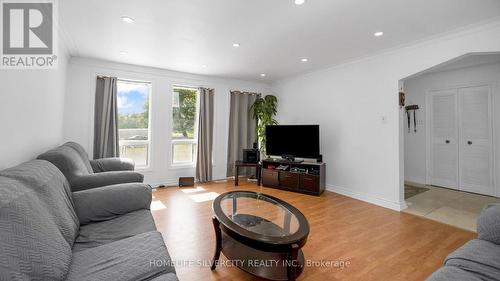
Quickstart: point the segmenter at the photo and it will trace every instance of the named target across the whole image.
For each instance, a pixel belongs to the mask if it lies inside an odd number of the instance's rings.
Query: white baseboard
[[[413,177],[405,176],[405,183],[410,183],[410,185],[417,186],[425,186],[426,184],[426,180],[425,178]]]
[[[425,187],[426,185],[427,184],[413,181],[405,180],[404,184],[409,186],[420,187]]]
[[[164,187],[178,186],[178,178],[174,178],[176,179],[169,179],[157,181],[145,182],[153,187],[157,187],[161,185],[166,186]],[[211,181],[214,182],[227,181],[228,179],[233,180],[234,180],[234,177],[230,178],[224,177],[223,178],[215,179]],[[195,185],[197,184],[195,181]]]
[[[375,197],[375,196],[350,190],[329,184],[326,184],[326,190],[356,199],[386,208],[397,211],[400,211],[407,208],[406,201],[400,202],[394,202],[379,198]]]
[[[157,187],[161,185],[166,186],[177,186],[178,184],[178,179],[168,179],[163,181],[145,182],[153,187]]]

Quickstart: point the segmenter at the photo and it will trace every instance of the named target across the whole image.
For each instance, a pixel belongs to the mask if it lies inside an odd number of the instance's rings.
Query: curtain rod
[[[231,93],[235,92],[236,93],[244,94],[257,95],[261,95],[261,93],[253,92],[246,91],[236,90],[230,90]]]
[[[116,77],[114,77],[118,79],[117,80],[125,82],[130,82],[144,84],[152,84],[152,82],[151,81],[141,80],[128,79]],[[102,78],[100,79],[107,78],[111,78],[115,76],[101,75],[97,75],[97,78]]]

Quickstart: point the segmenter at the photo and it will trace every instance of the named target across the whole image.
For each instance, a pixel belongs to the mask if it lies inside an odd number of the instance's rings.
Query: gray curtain
[[[199,114],[198,137],[197,159],[196,170],[196,179],[200,182],[207,182],[212,180],[212,163],[213,141],[214,106],[214,89],[200,88],[199,91],[200,105]]]
[[[229,177],[234,176],[234,164],[236,160],[242,160],[243,149],[252,148],[253,144],[256,140],[256,132],[255,132],[257,121],[253,116],[253,114],[250,109],[253,104],[259,95],[256,93],[252,93],[236,91],[231,91],[230,96],[230,111],[228,147],[227,168],[227,176]],[[241,175],[251,175],[254,171],[251,169],[240,169]]]
[[[96,84],[94,122],[94,159],[113,157],[119,157],[119,146],[118,123],[117,100],[117,77],[97,77]]]

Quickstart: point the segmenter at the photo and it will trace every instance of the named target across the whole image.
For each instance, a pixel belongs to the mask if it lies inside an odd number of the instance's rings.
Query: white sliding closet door
[[[489,87],[485,86],[480,87],[471,87],[458,89],[459,122],[460,134],[459,150],[460,164],[459,181],[461,190],[489,195],[493,195],[492,164],[492,149],[491,110],[489,105],[490,95]]]
[[[451,90],[434,91],[430,92],[430,118],[431,122],[430,131],[430,147],[431,151],[430,168],[430,174],[431,184],[456,189],[458,188],[458,167],[459,163],[458,154],[458,129],[457,106],[457,89]]]

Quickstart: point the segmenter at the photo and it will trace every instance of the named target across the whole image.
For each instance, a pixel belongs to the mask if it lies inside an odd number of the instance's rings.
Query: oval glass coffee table
[[[216,248],[210,269],[214,270],[219,262],[220,253],[222,252],[230,262],[247,272],[266,279],[275,280],[295,280],[302,272],[304,264],[304,256],[301,248],[305,245],[309,232],[309,224],[304,215],[296,208],[284,201],[269,195],[248,191],[232,191],[220,195],[213,201],[213,223],[216,235]]]

